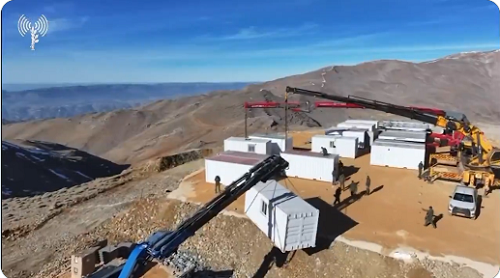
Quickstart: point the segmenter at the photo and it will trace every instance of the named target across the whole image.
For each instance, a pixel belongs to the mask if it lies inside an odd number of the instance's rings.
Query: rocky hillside
[[[330,94],[355,95],[405,105],[420,105],[464,112],[475,123],[490,130],[495,130],[494,126],[500,119],[500,96],[500,51],[489,52],[456,54],[433,61],[418,63],[390,60],[374,61],[352,66],[332,66],[308,73],[283,78],[261,84],[251,85],[242,90],[218,91],[203,95],[159,101],[133,109],[118,110],[107,113],[93,113],[66,119],[52,119],[2,125],[2,139],[33,139],[55,142],[78,148],[119,163],[135,163],[170,152],[220,144],[222,139],[231,135],[244,135],[244,112],[243,105],[244,101],[282,100],[286,85],[326,92]],[[388,115],[366,110],[324,109],[315,109],[309,113],[291,113],[289,119],[292,128],[329,126],[350,117],[371,117],[382,118]],[[249,113],[249,132],[283,129],[284,111],[280,109],[255,109]],[[316,101],[302,96],[292,96],[291,99]]]
[[[78,150],[66,147],[62,145],[45,142],[33,141],[21,141],[16,144],[2,140],[2,199],[17,197],[22,197],[38,195],[83,183],[91,181],[97,178],[110,176],[118,174],[128,167],[125,165],[119,165],[109,161]]]

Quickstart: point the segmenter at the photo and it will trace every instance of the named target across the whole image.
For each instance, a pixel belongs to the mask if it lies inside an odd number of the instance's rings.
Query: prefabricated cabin
[[[278,248],[283,252],[315,247],[317,230],[319,221],[319,210],[314,207],[299,197],[275,180],[268,180],[266,183],[260,182],[245,193],[245,213],[248,217],[273,243]]]
[[[258,133],[250,136],[249,137],[249,138],[254,139],[261,139],[270,140],[271,142],[271,154],[278,154],[287,150],[293,149],[293,138],[291,137],[286,138],[285,135],[277,134],[268,134]]]
[[[332,182],[335,175],[331,173],[337,172],[339,156],[335,154],[330,154],[324,157],[322,153],[309,151],[301,151],[290,150],[280,154],[282,158],[289,162],[289,167],[285,171],[287,176],[320,181]]]
[[[267,155],[271,154],[272,150],[272,145],[270,139],[256,138],[232,137],[230,137],[224,140],[224,151],[232,151],[253,153]]]
[[[375,124],[371,123],[362,122],[358,123],[354,122],[344,122],[337,124],[338,129],[339,128],[356,129],[363,129],[367,130],[368,135],[370,139],[370,144],[374,142],[373,141],[377,139],[377,129]]]
[[[428,135],[426,131],[417,131],[395,130],[388,130],[380,133],[378,137],[381,140],[399,141],[408,142],[422,143],[426,143]]]
[[[330,128],[325,131],[325,135],[338,135],[346,137],[357,137],[358,139],[358,148],[362,148],[360,149],[366,148],[370,146],[370,138],[366,129],[362,129],[348,128],[350,129],[336,127],[334,128]]]
[[[344,122],[344,123],[351,124],[362,124],[373,125],[375,129],[379,127],[379,121],[377,120],[372,120],[354,119],[349,119],[345,121]]]
[[[337,154],[341,157],[352,158],[356,158],[358,153],[358,137],[351,137],[336,135],[314,135],[311,140],[311,152],[322,153],[322,147],[326,148],[328,153]]]
[[[370,164],[372,165],[396,168],[417,169],[420,162],[425,163],[426,151],[426,145],[421,143],[392,141],[379,139],[374,142],[371,148]]]
[[[218,176],[221,178],[221,183],[223,186],[227,186],[241,177],[246,173],[254,166],[268,157],[268,155],[263,155],[259,154],[242,152],[227,151],[205,159],[205,168],[206,182],[214,184],[215,182],[215,177]]]
[[[433,129],[435,126],[431,124],[415,121],[404,121],[390,120],[386,120],[388,121],[383,121],[380,123],[380,127],[387,130],[396,130],[417,131],[424,131],[428,129]]]

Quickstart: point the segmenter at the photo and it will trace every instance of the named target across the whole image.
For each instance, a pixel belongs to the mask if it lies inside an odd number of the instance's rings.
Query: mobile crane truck
[[[206,204],[192,216],[183,222],[173,231],[158,231],[152,234],[146,241],[136,244],[134,248],[128,256],[125,263],[115,267],[110,273],[108,266],[104,266],[95,272],[85,277],[116,278],[133,278],[141,276],[146,264],[153,260],[162,260],[167,258],[177,252],[179,246],[228,206],[247,191],[260,182],[265,182],[282,173],[288,168],[289,163],[278,155],[272,155],[256,165],[240,178],[226,187],[224,191]]]
[[[490,193],[493,188],[500,186],[500,177],[497,175],[500,167],[500,150],[494,147],[485,137],[483,132],[477,127],[471,124],[463,114],[455,115],[442,114],[411,107],[407,107],[350,95],[346,97],[342,96],[326,94],[325,93],[290,87],[286,87],[286,92],[285,99],[288,99],[288,94],[297,94],[331,100],[360,106],[366,108],[404,117],[435,125],[444,128],[450,132],[458,132],[464,135],[464,138],[468,140],[470,144],[462,144],[456,165],[444,167],[439,163],[437,158],[431,155],[430,162],[426,171],[428,181],[431,182],[437,179],[458,180],[467,185],[477,186],[484,185],[486,189],[486,194]]]

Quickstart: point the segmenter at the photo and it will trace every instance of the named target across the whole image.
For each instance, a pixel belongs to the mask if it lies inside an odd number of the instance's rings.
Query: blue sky
[[[457,52],[499,49],[500,44],[499,9],[494,3],[487,0],[353,0],[347,1],[325,0],[244,0],[236,1],[209,0],[174,1],[168,0],[128,1],[106,0],[63,1],[28,0],[13,0],[2,8],[2,79],[3,83],[127,82],[262,81],[305,72],[334,64],[349,65],[376,59],[396,59],[412,61],[429,60]],[[30,50],[30,36],[21,37],[17,30],[18,17],[23,14],[35,22],[42,13],[48,18],[50,27],[47,36],[41,38],[34,51]]]

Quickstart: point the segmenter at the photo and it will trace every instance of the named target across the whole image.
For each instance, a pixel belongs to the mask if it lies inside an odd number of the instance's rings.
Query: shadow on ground
[[[313,197],[315,198],[306,199],[307,202],[319,210],[319,219],[316,243],[316,247],[303,250],[309,255],[312,255],[321,251],[329,248],[332,242],[339,236],[356,226],[359,223],[354,220],[318,197]]]
[[[346,180],[348,180],[350,176],[356,174],[359,170],[361,168],[353,166],[349,165],[350,166],[344,166],[344,175],[346,178]]]
[[[251,278],[264,278],[267,274],[270,269],[274,266],[281,268],[287,265],[291,260],[295,254],[295,252],[292,252],[291,256],[287,261],[287,259],[291,252],[288,252],[282,253],[277,247],[273,247],[265,256],[260,266],[256,272]]]

